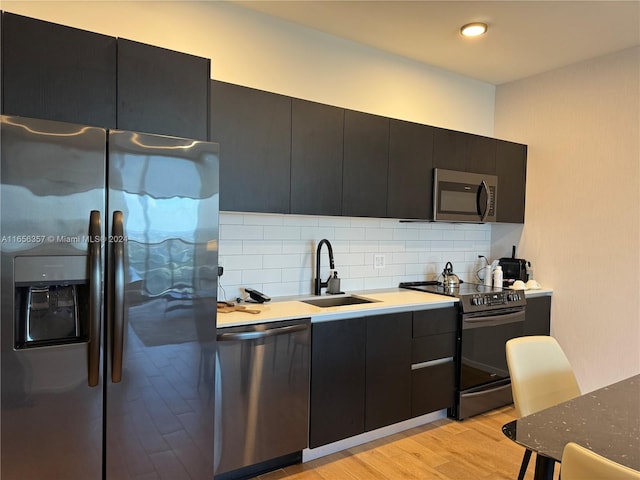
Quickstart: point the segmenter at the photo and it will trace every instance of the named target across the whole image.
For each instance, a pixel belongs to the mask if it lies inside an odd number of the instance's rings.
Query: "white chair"
[[[526,336],[512,339],[506,342],[506,355],[509,373],[511,378],[513,399],[517,414],[520,418],[576,397],[581,394],[579,387],[569,361],[558,343],[552,336]],[[518,479],[523,480],[532,452],[527,449],[524,455]]]
[[[561,475],[562,480],[640,480],[640,472],[627,467],[601,456],[575,443],[571,442],[564,447],[562,458]]]

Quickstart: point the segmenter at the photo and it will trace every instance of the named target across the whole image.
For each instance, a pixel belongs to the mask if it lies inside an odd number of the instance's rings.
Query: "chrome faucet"
[[[322,239],[319,243],[317,247],[316,256],[316,271],[314,294],[317,295],[321,295],[321,289],[328,287],[328,283],[331,276],[331,274],[326,282],[322,282],[320,275],[320,255],[322,246],[326,244],[328,251],[329,256],[330,268],[332,271],[335,268],[334,263],[333,251],[332,247],[330,243],[327,239]]]

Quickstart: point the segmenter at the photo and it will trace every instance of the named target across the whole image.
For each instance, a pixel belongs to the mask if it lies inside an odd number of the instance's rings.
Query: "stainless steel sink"
[[[315,298],[317,299],[300,300],[305,303],[320,307],[332,307],[359,304],[374,303],[378,301],[362,297],[349,295],[347,296]]]

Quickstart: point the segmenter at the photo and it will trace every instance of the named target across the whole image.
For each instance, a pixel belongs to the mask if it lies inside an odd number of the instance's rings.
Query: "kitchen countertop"
[[[252,314],[240,312],[217,313],[217,324],[218,328],[302,318],[310,318],[313,323],[357,317],[368,314],[378,315],[398,312],[424,310],[452,306],[459,302],[457,298],[441,295],[398,288],[362,291],[347,293],[351,295],[376,300],[372,303],[348,305],[331,307],[319,307],[302,302],[302,300],[324,298],[331,298],[345,295],[334,295],[287,297],[276,298],[269,302],[263,304],[243,303],[246,308],[260,310],[259,314]],[[544,295],[551,295],[552,289],[543,289],[525,291],[526,297],[532,297]]]

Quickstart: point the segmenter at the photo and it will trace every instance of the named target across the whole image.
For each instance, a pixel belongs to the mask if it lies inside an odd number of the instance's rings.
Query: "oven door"
[[[479,312],[463,314],[459,350],[460,354],[458,399],[454,416],[459,420],[512,403],[511,388],[505,350],[505,344],[509,339],[524,336],[525,307],[513,307],[487,312]]]

